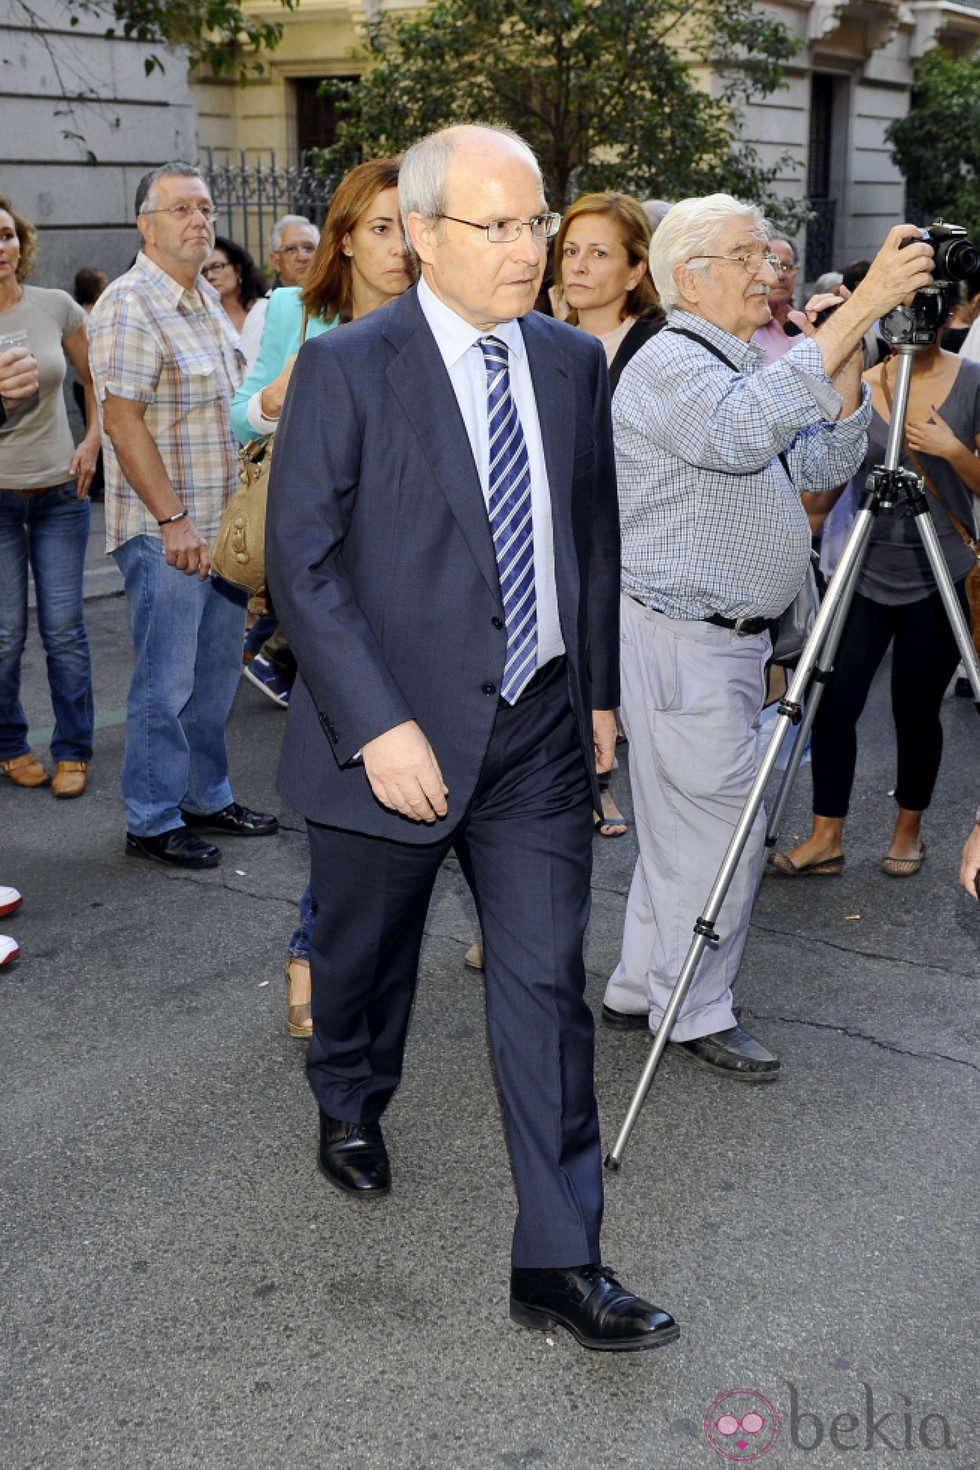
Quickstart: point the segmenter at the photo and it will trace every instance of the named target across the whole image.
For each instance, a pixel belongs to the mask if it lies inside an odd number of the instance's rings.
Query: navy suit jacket
[[[446,368],[413,289],[343,329],[307,341],[300,350],[274,442],[266,537],[267,572],[275,607],[300,670],[290,703],[277,789],[288,803],[314,822],[405,842],[439,841],[462,818],[475,788],[494,723],[507,646],[497,566],[485,503],[467,433]],[[618,705],[619,526],[606,363],[600,343],[583,332],[534,313],[522,319],[551,489],[558,609],[567,655],[569,695],[598,807],[590,710]],[[376,801],[357,755],[367,741],[409,718],[416,720],[432,746],[449,790],[447,820],[431,825],[412,822]]]

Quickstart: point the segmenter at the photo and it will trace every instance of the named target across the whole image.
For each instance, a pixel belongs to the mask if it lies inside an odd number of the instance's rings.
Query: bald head
[[[544,268],[547,240],[532,233],[530,223],[546,211],[540,168],[531,150],[518,136],[506,130],[474,125],[461,125],[430,135],[406,153],[399,174],[399,200],[406,232],[426,283],[443,302],[471,325],[486,329],[529,312],[534,305]],[[509,240],[489,239],[488,226],[511,221],[517,236]]]
[[[447,199],[448,176],[454,159],[464,163],[476,159],[492,160],[507,155],[521,157],[541,181],[540,169],[531,148],[512,130],[477,124],[460,124],[429,134],[406,151],[399,170],[399,205],[407,235],[407,216],[413,212],[430,219],[448,212]]]

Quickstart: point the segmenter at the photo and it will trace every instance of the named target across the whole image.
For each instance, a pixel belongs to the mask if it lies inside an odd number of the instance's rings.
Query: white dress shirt
[[[537,668],[565,652],[559,619],[555,577],[551,495],[530,369],[519,323],[515,318],[484,332],[468,323],[435,295],[423,279],[417,287],[419,304],[445,364],[467,432],[486,505],[489,501],[489,439],[486,366],[479,339],[492,335],[508,347],[511,393],[524,432],[530,471],[537,630]]]

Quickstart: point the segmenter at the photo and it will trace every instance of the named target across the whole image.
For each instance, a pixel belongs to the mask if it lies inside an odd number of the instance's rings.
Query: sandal
[[[311,1008],[311,977],[309,961],[290,955],[285,968],[287,987],[287,1010],[289,1034],[294,1037],[310,1038],[313,1031]]]
[[[899,858],[886,855],[883,859],[881,865],[882,871],[889,876],[900,877],[912,876],[920,870],[926,854],[925,843],[920,841],[920,854],[914,858]]]
[[[769,864],[775,872],[788,877],[840,875],[845,861],[843,854],[808,864],[796,865],[786,853],[773,852],[769,857]]]
[[[608,817],[593,813],[594,829],[597,835],[607,840],[613,840],[625,836],[630,824],[624,816]],[[622,831],[605,831],[606,827],[622,827]]]

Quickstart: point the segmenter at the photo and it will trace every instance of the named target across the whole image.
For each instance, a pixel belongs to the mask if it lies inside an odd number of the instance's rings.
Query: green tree
[[[582,190],[615,187],[644,196],[674,198],[721,188],[764,202],[784,219],[800,215],[799,201],[777,201],[772,184],[790,157],[767,169],[753,148],[735,142],[741,107],[749,100],[767,95],[781,84],[781,65],[798,47],[786,28],[748,0],[440,0],[416,16],[383,14],[367,27],[365,45],[357,55],[369,64],[361,81],[325,83],[338,108],[337,144],[321,153],[322,166],[334,172],[365,156],[399,152],[427,130],[460,121],[500,121],[513,127],[533,145],[545,171],[551,202],[560,209]],[[716,83],[714,96],[697,79],[709,67]]]
[[[975,240],[980,237],[980,57],[958,59],[938,48],[926,54],[912,91],[910,109],[906,117],[890,124],[886,132],[896,162],[905,179],[910,200],[932,219],[940,216],[952,223],[967,226]]]
[[[237,73],[243,83],[264,54],[278,44],[282,34],[282,24],[247,15],[238,0],[65,0],[70,26],[77,26],[83,15],[104,23],[107,37],[118,35],[152,45],[184,48],[190,65],[206,67],[216,75]],[[154,69],[165,70],[164,61],[154,52],[143,63],[148,74]],[[273,0],[285,8],[294,8],[299,0]]]

